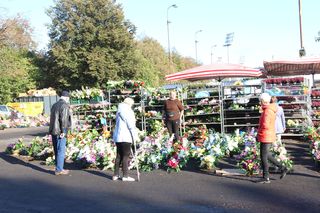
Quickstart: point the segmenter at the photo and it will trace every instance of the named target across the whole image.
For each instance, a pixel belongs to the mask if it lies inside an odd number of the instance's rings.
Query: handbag
[[[167,118],[171,118],[174,117],[176,112],[166,112],[166,114]]]

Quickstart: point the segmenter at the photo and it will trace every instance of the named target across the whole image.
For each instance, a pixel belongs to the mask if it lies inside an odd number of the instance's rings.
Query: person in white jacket
[[[114,180],[118,180],[120,177],[119,170],[120,164],[122,164],[123,176],[121,181],[135,181],[134,178],[128,176],[128,164],[131,147],[132,143],[138,139],[138,136],[136,128],[136,121],[134,113],[132,109],[134,102],[133,98],[126,98],[123,102],[119,104],[118,109],[116,115],[116,124],[115,129],[113,135],[113,140],[116,144],[117,150],[117,154],[115,162],[115,166],[114,175],[112,178]]]

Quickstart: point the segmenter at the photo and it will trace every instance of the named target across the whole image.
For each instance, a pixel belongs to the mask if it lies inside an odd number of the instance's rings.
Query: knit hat
[[[271,99],[271,96],[267,93],[262,93],[260,96],[260,100],[267,103],[270,103]]]

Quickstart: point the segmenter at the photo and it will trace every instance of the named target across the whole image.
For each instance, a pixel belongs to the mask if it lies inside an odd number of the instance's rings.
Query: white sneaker
[[[112,179],[114,181],[118,180],[119,178],[119,176],[113,176]]]
[[[124,177],[123,176],[122,181],[128,181],[132,182],[136,180],[135,179],[131,177]]]

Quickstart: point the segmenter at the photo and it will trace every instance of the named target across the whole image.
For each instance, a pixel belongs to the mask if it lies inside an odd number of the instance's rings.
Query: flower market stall
[[[134,168],[137,160],[139,167],[142,171],[149,171],[160,168],[169,171],[178,171],[188,165],[189,161],[193,160],[199,169],[215,170],[220,159],[235,157],[239,167],[246,175],[254,175],[259,173],[259,165],[260,161],[258,147],[255,140],[255,128],[250,127],[240,131],[235,129],[226,133],[221,133],[220,129],[215,127],[221,125],[223,115],[221,105],[223,99],[231,98],[239,100],[239,95],[247,89],[235,81],[228,88],[237,88],[236,93],[224,93],[227,97],[221,98],[221,85],[213,85],[195,84],[186,86],[179,90],[179,95],[184,97],[186,124],[185,132],[179,141],[173,142],[160,120],[161,116],[162,103],[167,97],[168,90],[144,88],[143,82],[133,81],[122,81],[120,82],[109,82],[104,90],[92,88],[85,88],[71,92],[72,108],[78,126],[68,136],[67,153],[66,157],[84,168],[90,167],[102,169],[113,169],[115,157],[115,146],[111,139],[115,113],[118,105],[125,97],[132,97],[135,101],[135,111],[138,122],[140,140],[137,144],[137,158],[131,159],[130,168]],[[54,161],[50,137],[34,139],[28,147],[22,140],[7,147],[7,154],[26,155],[34,159],[39,159],[45,161],[47,165],[52,165]],[[273,149],[274,154],[278,156],[280,161],[287,165],[292,165],[284,147],[280,144],[276,144]],[[242,107],[256,107],[245,103],[239,103],[238,109]],[[259,89],[255,84],[256,96]],[[234,109],[237,109],[235,105],[231,105]]]
[[[309,81],[307,78],[299,76],[300,77],[290,77],[292,78],[285,77],[271,78],[264,80],[265,91],[271,95],[277,97],[279,104],[284,110],[286,121],[286,130],[284,136],[303,136],[305,130],[308,126],[312,125],[311,116],[316,110],[315,108],[312,113],[311,107],[310,92],[309,91],[310,86]],[[312,102],[312,106],[316,104],[316,102]]]
[[[166,76],[166,80],[171,81],[183,80],[194,81],[199,81],[203,80],[216,79],[220,81],[226,78],[237,78],[252,77],[256,77],[254,78],[265,76],[259,69],[250,68],[239,64],[212,64],[200,66]],[[220,124],[221,126],[220,131],[223,132],[225,131],[224,124],[225,124],[224,119],[224,103],[222,100],[223,96],[222,92],[223,90],[220,83],[219,90],[219,94],[220,116]]]

